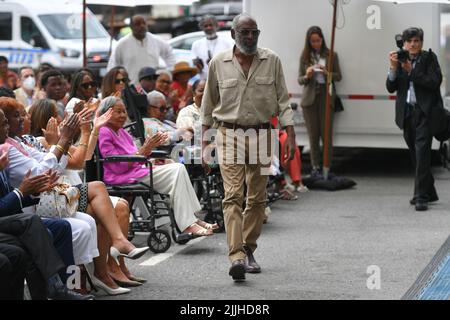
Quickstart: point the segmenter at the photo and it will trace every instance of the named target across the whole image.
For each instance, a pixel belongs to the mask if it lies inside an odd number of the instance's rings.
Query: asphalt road
[[[148,253],[138,261],[129,261],[130,268],[136,275],[148,278],[148,283],[133,289],[130,294],[114,297],[103,297],[99,299],[141,299],[164,300],[178,299],[195,300],[267,299],[284,300],[311,299],[400,299],[450,234],[450,172],[438,166],[433,168],[440,200],[425,212],[416,212],[409,202],[413,188],[413,177],[407,152],[396,150],[345,150],[336,153],[335,173],[353,179],[358,183],[353,189],[335,192],[313,191],[300,195],[297,201],[279,201],[274,204],[269,221],[264,227],[255,256],[263,270],[261,274],[247,275],[247,281],[242,284],[235,284],[228,275],[229,263],[227,259],[226,237],[223,233],[193,241],[183,246],[175,244],[164,254]],[[146,237],[144,233],[133,240],[136,245],[145,245]],[[371,290],[367,284],[369,276],[374,281]]]

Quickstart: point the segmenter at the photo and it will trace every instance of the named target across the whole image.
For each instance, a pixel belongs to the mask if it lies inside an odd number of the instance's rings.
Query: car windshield
[[[39,17],[52,36],[55,38],[64,40],[69,39],[82,39],[82,14],[49,14],[47,15],[39,15]],[[100,38],[109,37],[106,31],[94,16],[87,14],[86,29],[87,38]]]

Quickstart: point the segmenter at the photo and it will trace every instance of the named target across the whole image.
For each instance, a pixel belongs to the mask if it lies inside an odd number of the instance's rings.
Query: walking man
[[[287,131],[288,136],[283,156],[292,160],[296,148],[292,109],[290,108],[288,95],[280,59],[271,51],[257,46],[260,32],[254,19],[246,14],[239,14],[233,21],[231,33],[236,45],[233,48],[219,54],[211,60],[201,110],[203,138],[202,143],[203,155],[205,160],[207,130],[213,126],[218,128],[216,142],[221,173],[224,181],[225,197],[223,201],[223,207],[228,247],[228,256],[232,264],[228,274],[236,281],[245,281],[245,272],[258,273],[262,270],[255,260],[253,254],[257,247],[257,240],[261,233],[266,202],[267,169],[270,165],[270,156],[265,160],[271,139],[270,120],[272,116],[278,116],[282,127]],[[243,211],[244,191],[246,187],[246,205]],[[256,145],[257,149],[256,153],[250,152]]]

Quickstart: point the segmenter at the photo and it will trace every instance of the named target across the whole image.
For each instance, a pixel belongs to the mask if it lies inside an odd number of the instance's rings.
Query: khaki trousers
[[[240,138],[235,137],[244,131],[219,127],[217,138],[217,148],[221,173],[223,180],[225,195],[223,202],[224,219],[229,250],[228,255],[231,262],[240,259],[244,259],[246,255],[242,245],[248,246],[253,252],[257,246],[257,240],[261,233],[266,203],[266,189],[271,158],[275,146],[271,143],[272,135],[270,130],[259,130],[254,136],[245,138],[245,143],[239,144]],[[246,187],[246,198],[245,209],[243,209],[245,185]],[[261,152],[266,154],[260,156]]]

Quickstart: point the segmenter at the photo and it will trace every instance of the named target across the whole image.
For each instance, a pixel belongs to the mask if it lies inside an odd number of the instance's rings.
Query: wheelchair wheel
[[[151,232],[147,239],[147,243],[151,251],[155,253],[162,253],[168,250],[171,244],[171,239],[168,233],[164,230],[157,229],[152,231]]]
[[[176,236],[175,231],[173,228],[171,233],[173,241],[180,245],[183,245],[187,243],[191,239],[182,240],[178,240]]]

